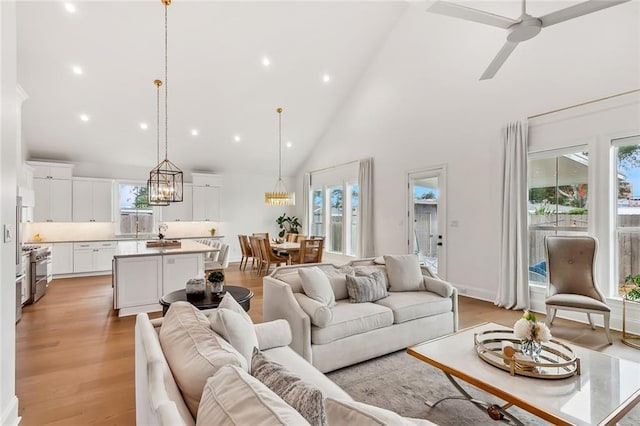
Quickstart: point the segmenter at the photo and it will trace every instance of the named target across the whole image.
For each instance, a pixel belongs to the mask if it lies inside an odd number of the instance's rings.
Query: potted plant
[[[626,291],[624,295],[625,299],[633,301],[640,301],[640,274],[636,275],[631,275],[631,274],[626,277],[624,283],[626,284],[625,288],[632,287]]]
[[[214,236],[216,231],[216,229],[212,227],[209,231],[211,236]]]
[[[211,284],[211,289],[212,293],[217,294],[221,293],[223,291],[224,283],[224,274],[219,271],[214,271],[209,273],[207,279]]]
[[[298,234],[301,226],[299,219],[295,216],[288,216],[284,213],[275,220],[281,230],[278,234],[279,238],[283,238],[287,232],[288,233]]]

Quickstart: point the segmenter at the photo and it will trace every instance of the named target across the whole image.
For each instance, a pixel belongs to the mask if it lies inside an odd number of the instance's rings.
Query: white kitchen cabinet
[[[126,312],[126,308],[132,308],[130,314],[141,312],[149,312],[145,309],[137,311],[136,307],[144,307],[149,305],[158,306],[156,310],[160,311],[159,299],[162,294],[162,256],[134,256],[132,257],[119,257],[114,260],[114,274],[115,280],[114,293],[114,309],[120,309],[120,317]]]
[[[193,221],[193,189],[192,185],[184,184],[183,187],[183,202],[171,203],[167,206],[161,207],[162,217],[162,222],[183,221]]]
[[[110,271],[112,267],[111,261],[116,250],[117,242],[89,242],[73,243],[73,273],[99,272]]]
[[[207,187],[193,186],[193,221],[216,221],[220,220],[220,194],[221,188],[217,187]]]
[[[70,222],[72,217],[72,193],[71,180],[34,178],[35,205],[34,208],[34,222]]]
[[[112,182],[108,180],[84,179],[73,179],[73,222],[113,222],[112,196]]]
[[[204,278],[204,255],[201,253],[194,253],[190,254],[170,255],[163,256],[163,294],[167,294],[173,291],[185,288],[188,280],[194,278]]]
[[[72,177],[72,171],[73,165],[60,163],[54,163],[34,161],[30,161],[26,163],[33,168],[33,178],[52,179],[57,179],[70,180]]]
[[[52,253],[51,257],[52,263],[52,275],[68,274],[73,273],[74,262],[73,257],[73,243],[54,243],[52,246]]]

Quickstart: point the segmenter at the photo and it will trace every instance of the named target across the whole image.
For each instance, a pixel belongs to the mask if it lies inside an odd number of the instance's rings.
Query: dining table
[[[300,249],[300,243],[296,242],[283,242],[281,243],[272,243],[271,246],[274,251],[275,252],[280,255],[287,255],[298,252]]]

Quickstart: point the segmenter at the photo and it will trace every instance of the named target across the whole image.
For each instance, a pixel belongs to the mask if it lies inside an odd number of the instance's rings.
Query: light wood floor
[[[45,297],[36,304],[24,308],[22,320],[17,324],[16,365],[16,390],[20,406],[19,412],[24,426],[56,425],[135,425],[134,374],[134,316],[119,318],[113,309],[111,275],[105,276],[53,280]],[[640,352],[621,344],[619,333],[614,333],[615,345],[608,346],[602,330],[593,331],[586,325],[558,319],[552,330],[555,337],[625,358],[640,360]],[[460,328],[489,321],[511,326],[522,313],[500,309],[486,302],[460,297]],[[231,265],[226,274],[226,282],[250,288],[256,294],[252,300],[250,314],[255,323],[262,321],[262,279],[251,272],[239,272],[236,265]],[[157,313],[150,316],[161,316]]]

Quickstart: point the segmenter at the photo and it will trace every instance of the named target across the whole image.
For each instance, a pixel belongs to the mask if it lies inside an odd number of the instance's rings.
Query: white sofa
[[[280,421],[275,423],[267,417],[288,407],[277,395],[259,383],[258,392],[250,392],[250,397],[257,395],[253,400],[248,398],[229,381],[230,375],[243,373],[246,381],[258,381],[236,367],[223,366],[206,381],[196,417],[192,414],[178,384],[179,380],[175,379],[161,346],[159,335],[164,318],[150,320],[146,313],[137,315],[135,334],[136,423],[141,426],[165,425],[170,426],[193,425],[278,424],[308,424],[295,412],[296,417],[280,417]],[[430,421],[403,418],[392,412],[353,401],[350,396],[286,345],[291,340],[289,328],[286,333],[279,332],[277,336],[270,335],[275,328],[268,324],[255,324],[259,347],[271,347],[262,351],[268,358],[283,365],[289,370],[320,389],[326,402],[329,425],[346,425],[350,424],[369,425],[432,425]],[[224,416],[203,415],[202,408],[214,404],[221,404],[218,398],[234,399],[229,410],[223,409]],[[186,356],[182,363],[195,365],[194,360]],[[219,381],[216,389],[215,379],[224,372],[225,377]],[[273,347],[278,341],[285,346]],[[266,406],[267,411],[262,413],[258,411]],[[210,398],[217,390],[220,395]]]
[[[456,288],[441,280],[426,267],[420,267],[416,260],[418,279],[422,276],[422,281],[416,291],[394,291],[393,285],[389,288],[388,297],[369,303],[351,303],[346,286],[346,274],[353,274],[355,270],[388,271],[383,257],[353,261],[342,267],[326,264],[309,264],[279,267],[263,279],[263,316],[265,321],[284,319],[291,325],[293,338],[291,347],[298,353],[322,372],[327,372],[399,350],[458,330],[458,305]],[[298,270],[316,266],[321,269],[329,278],[335,297],[336,304],[322,313],[331,316],[330,321],[324,320],[320,327],[315,319],[316,315],[310,311],[308,298],[304,292]]]

